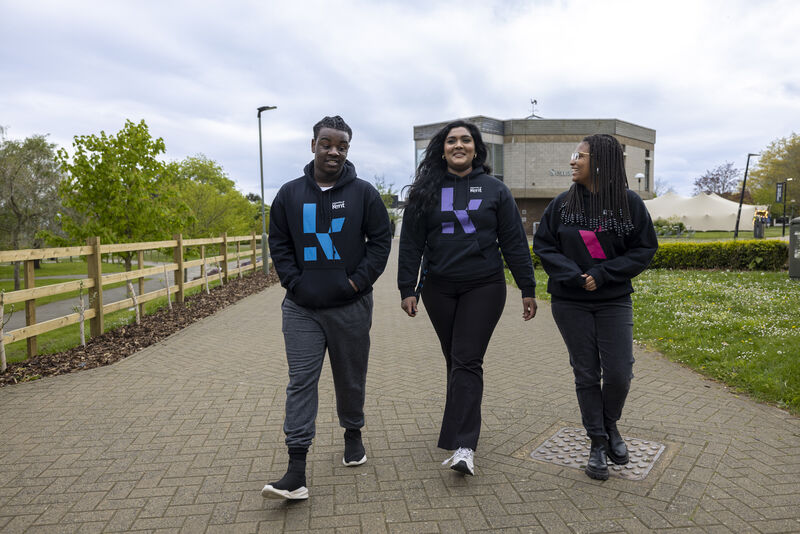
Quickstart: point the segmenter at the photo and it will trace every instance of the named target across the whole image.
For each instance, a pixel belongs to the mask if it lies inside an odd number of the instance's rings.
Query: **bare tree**
[[[654,183],[654,188],[653,192],[656,197],[664,195],[668,193],[674,193],[676,192],[673,186],[668,182],[664,179],[657,177]]]
[[[742,170],[734,167],[732,162],[726,162],[713,169],[707,170],[705,174],[701,176],[694,181],[694,193],[714,193],[720,195],[728,194],[734,191],[739,181]]]

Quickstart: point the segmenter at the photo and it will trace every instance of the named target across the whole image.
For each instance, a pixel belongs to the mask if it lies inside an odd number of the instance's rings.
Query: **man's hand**
[[[401,301],[401,308],[406,312],[409,317],[415,317],[417,313],[417,299],[414,295],[406,298]]]
[[[597,289],[596,281],[593,277],[587,274],[580,275],[584,278],[584,283],[583,288],[589,291],[593,291]]]
[[[535,317],[538,307],[535,298],[531,297],[523,297],[522,301],[523,303],[523,314],[522,316],[524,321],[527,321]]]
[[[356,293],[357,291],[358,293],[359,289],[355,283],[350,279],[348,277],[348,281]]]

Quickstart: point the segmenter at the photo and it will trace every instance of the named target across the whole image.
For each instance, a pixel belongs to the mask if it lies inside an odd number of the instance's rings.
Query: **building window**
[[[650,150],[645,149],[645,191],[650,191],[650,185],[651,165],[651,161]]]
[[[492,170],[492,174],[498,179],[503,180],[504,171],[503,166],[503,145],[501,144],[487,143],[487,152],[488,150],[487,162],[490,166]]]
[[[415,171],[419,166],[423,159],[426,150],[426,146],[425,148],[417,148],[416,150],[415,163]]]

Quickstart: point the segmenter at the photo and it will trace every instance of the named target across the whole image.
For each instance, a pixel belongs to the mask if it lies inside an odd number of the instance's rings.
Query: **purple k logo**
[[[459,222],[465,233],[469,234],[477,232],[467,212],[477,210],[481,204],[482,199],[470,199],[466,210],[454,210],[454,188],[443,188],[441,196],[441,208],[442,212],[454,212]],[[455,222],[442,222],[442,230],[443,234],[453,234],[455,230]]]

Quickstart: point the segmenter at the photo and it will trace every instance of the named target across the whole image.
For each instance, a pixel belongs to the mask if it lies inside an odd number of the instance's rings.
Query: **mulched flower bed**
[[[208,295],[204,291],[188,297],[182,305],[173,302],[173,310],[165,307],[153,314],[142,317],[139,325],[133,324],[122,326],[87,341],[86,347],[80,346],[59,353],[38,355],[22,362],[9,364],[7,370],[0,374],[0,387],[11,384],[98,367],[116,362],[146,347],[162,340],[198,320],[208,316],[243,298],[256,293],[279,281],[274,269],[266,276],[262,271],[232,280],[227,284],[211,289]]]

